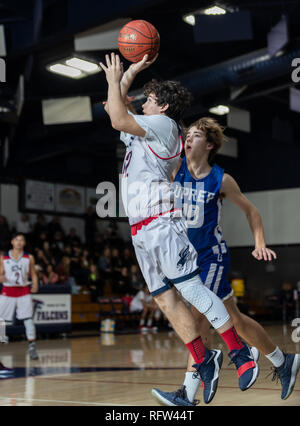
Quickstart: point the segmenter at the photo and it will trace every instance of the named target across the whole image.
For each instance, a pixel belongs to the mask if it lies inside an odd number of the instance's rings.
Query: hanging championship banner
[[[31,180],[26,180],[25,185],[25,208],[34,210],[55,211],[54,196],[54,191],[55,185],[51,183],[39,181]]]

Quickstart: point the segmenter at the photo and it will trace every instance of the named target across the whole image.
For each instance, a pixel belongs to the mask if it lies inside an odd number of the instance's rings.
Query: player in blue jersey
[[[274,365],[274,377],[279,376],[282,386],[281,399],[287,399],[292,392],[300,365],[300,354],[285,354],[275,345],[270,337],[262,327],[254,320],[240,312],[234,301],[232,288],[226,278],[229,270],[230,258],[227,245],[223,238],[220,223],[222,200],[226,198],[237,206],[245,213],[254,238],[255,248],[252,252],[252,256],[258,260],[270,261],[276,258],[276,253],[266,247],[263,226],[260,214],[254,205],[242,194],[236,181],[220,167],[211,164],[215,155],[220,148],[224,139],[222,127],[213,118],[202,118],[190,126],[187,130],[185,145],[185,158],[179,162],[177,169],[174,174],[175,193],[186,220],[189,238],[198,252],[198,264],[201,269],[200,278],[207,287],[221,298],[228,311],[239,336],[249,344],[253,346],[252,351],[257,359],[260,350]],[[190,357],[184,382],[180,389],[174,392],[164,392],[158,389],[153,389],[152,394],[162,403],[166,405],[195,405],[194,398],[202,381],[192,368],[193,361]],[[201,334],[203,342],[210,348],[210,324],[197,311],[192,308],[194,316],[201,325]],[[235,362],[235,357],[231,355],[231,362]],[[238,374],[243,372],[238,370]]]

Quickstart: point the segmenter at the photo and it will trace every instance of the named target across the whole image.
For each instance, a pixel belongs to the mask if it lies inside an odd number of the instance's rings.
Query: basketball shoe
[[[285,400],[289,397],[293,390],[297,375],[300,369],[300,354],[285,354],[285,360],[282,366],[278,367],[272,367],[273,373],[272,381],[279,378],[281,383],[282,387],[281,399]]]
[[[195,406],[200,402],[197,400],[192,401],[191,403],[187,397],[186,388],[186,386],[182,385],[181,388],[176,391],[172,392],[164,392],[156,388],[152,389],[152,396],[159,401],[162,405],[171,406]]]
[[[9,377],[13,375],[14,375],[14,370],[6,367],[0,362],[0,378],[4,378]]]
[[[203,390],[203,394],[204,402],[207,404],[211,402],[215,395],[217,390],[219,375],[223,360],[223,353],[219,350],[210,350],[206,349],[205,357],[202,363],[192,365],[196,370],[193,377],[201,379]],[[152,395],[164,405],[175,406],[195,406],[200,402],[196,400],[192,402],[188,399],[184,384],[181,388],[174,392],[164,392],[158,389],[152,389]]]
[[[37,354],[35,346],[35,342],[31,342],[30,344],[29,342],[29,355],[31,360],[38,360],[39,358],[38,354]]]
[[[242,349],[232,350],[228,355],[231,360],[229,364],[230,365],[234,363],[236,367],[239,380],[239,386],[242,391],[244,391],[248,389],[254,384],[258,377],[259,373],[259,368],[257,362],[259,358],[259,351],[254,347],[250,347],[243,342],[244,346]]]

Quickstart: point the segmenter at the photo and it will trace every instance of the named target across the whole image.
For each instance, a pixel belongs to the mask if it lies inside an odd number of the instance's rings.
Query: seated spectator
[[[119,249],[115,248],[111,251],[112,256],[111,259],[112,268],[114,273],[120,273],[122,269],[123,264],[120,256]]]
[[[81,287],[77,285],[75,279],[71,274],[70,266],[71,262],[71,259],[67,256],[63,256],[61,262],[56,269],[56,272],[59,276],[59,282],[64,284],[68,284],[70,285],[72,290],[72,294],[79,294]]]
[[[64,238],[64,231],[60,223],[60,217],[58,216],[54,216],[48,225],[48,234],[51,241],[53,239],[55,234],[57,233],[61,233]]]
[[[130,248],[126,247],[123,251],[122,256],[122,265],[130,269],[131,265],[134,263],[132,250]]]
[[[81,267],[84,269],[89,269],[91,260],[90,259],[89,251],[86,249],[85,248],[82,252],[81,259],[80,258]]]
[[[95,257],[95,261],[99,258],[103,249],[104,245],[104,240],[103,235],[97,232],[94,237],[93,243],[91,247],[91,251],[94,255]]]
[[[51,264],[49,264],[46,269],[46,274],[45,272],[42,276],[43,284],[54,284],[58,283],[59,279],[59,278],[58,274],[54,272],[53,267]]]
[[[49,241],[44,241],[43,244],[42,249],[45,257],[51,264],[53,259],[52,253],[50,248],[50,244]]]
[[[43,249],[44,242],[48,240],[48,238],[46,232],[42,232],[38,234],[35,238],[35,246],[39,248],[39,249]]]
[[[58,274],[60,283],[65,283],[69,281],[70,275],[70,268],[71,260],[69,257],[65,256],[64,255],[61,261],[61,262],[56,269],[56,273]]]
[[[139,267],[137,264],[133,264],[130,269],[131,283],[132,288],[137,291],[137,290],[141,290],[145,285],[145,283]]]
[[[154,328],[152,327],[153,321],[154,316],[158,318],[158,316],[154,313],[160,313],[158,306],[150,294],[147,286],[145,284],[144,288],[139,291],[132,300],[129,309],[131,313],[140,313],[141,315],[139,325],[139,330],[143,332],[144,331],[154,331],[156,327]],[[147,324],[145,327],[146,318],[147,320]]]
[[[72,227],[74,228],[71,228],[69,234],[66,236],[65,241],[66,244],[72,246],[77,245],[75,246],[80,246],[81,244],[81,240],[79,236],[77,234],[76,228]]]
[[[121,272],[114,274],[113,291],[116,295],[121,296],[128,295],[131,291],[130,278],[129,274],[128,269],[127,267],[122,267]]]
[[[111,278],[111,276],[113,271],[112,269],[111,252],[110,248],[105,248],[103,252],[103,255],[99,258],[99,262],[98,263],[99,269],[102,274],[104,278]]]
[[[88,247],[92,246],[93,241],[95,235],[97,231],[97,218],[98,220],[97,214],[94,207],[90,206],[89,206],[87,210],[84,218],[85,220],[85,237],[86,243]]]
[[[96,265],[95,264],[91,264],[89,270],[89,276],[87,284],[88,284],[88,289],[90,290],[91,294],[91,300],[92,302],[96,302],[101,295],[102,293],[101,288],[103,284],[103,283],[100,278],[98,269]]]
[[[64,246],[63,235],[60,231],[56,231],[54,235],[52,244],[51,245],[51,250],[56,261],[62,257],[64,250]]]
[[[48,266],[50,262],[49,261],[42,250],[38,248],[34,251],[36,251],[35,260],[36,264],[40,266],[43,273],[44,271],[45,273],[47,266]]]
[[[34,237],[37,242],[38,237],[41,233],[45,233],[47,234],[48,228],[46,220],[44,215],[40,214],[38,216],[37,214],[37,219],[33,229]],[[46,236],[47,239],[47,235]]]

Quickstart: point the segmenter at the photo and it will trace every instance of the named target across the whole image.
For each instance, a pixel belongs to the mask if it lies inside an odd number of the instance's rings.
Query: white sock
[[[152,319],[148,319],[147,323],[147,327],[151,327],[152,325]]]
[[[186,388],[187,397],[190,402],[193,402],[197,393],[198,390],[201,383],[201,381],[200,377],[196,377],[194,379],[193,377],[195,373],[193,372],[186,372],[185,375],[185,379],[183,384]]]
[[[283,353],[279,348],[280,347],[276,347],[276,349],[271,353],[267,355],[265,355],[266,357],[275,367],[279,367],[284,363],[285,357]]]
[[[138,325],[143,326],[144,326],[145,322],[145,321],[146,320],[142,319],[140,320],[140,324]]]

